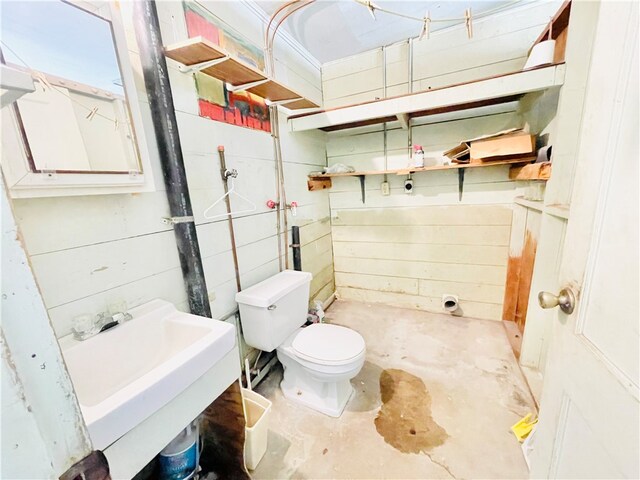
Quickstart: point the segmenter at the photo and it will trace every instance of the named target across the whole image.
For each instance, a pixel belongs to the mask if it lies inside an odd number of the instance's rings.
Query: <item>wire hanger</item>
[[[204,211],[203,216],[209,220],[240,214],[253,212],[257,210],[256,204],[248,198],[239,193],[235,189],[234,178],[236,178],[238,174],[237,170],[226,170],[224,173],[224,179],[228,182],[230,187],[226,193],[212,204]],[[217,205],[231,195],[234,195],[238,197],[251,205],[251,208],[236,211],[226,212],[226,213],[209,216],[208,213]]]

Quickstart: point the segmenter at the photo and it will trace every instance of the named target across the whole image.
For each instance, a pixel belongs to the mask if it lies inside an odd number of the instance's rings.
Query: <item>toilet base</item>
[[[284,377],[280,385],[282,391],[285,397],[291,401],[302,405],[332,417],[340,417],[354,392],[352,385],[348,379],[335,382],[318,381],[310,376],[303,367],[285,355],[277,354],[284,367]]]

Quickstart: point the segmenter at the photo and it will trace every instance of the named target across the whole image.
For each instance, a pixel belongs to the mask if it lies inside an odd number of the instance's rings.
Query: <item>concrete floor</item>
[[[334,419],[290,402],[284,398],[278,386],[282,376],[281,367],[274,369],[256,390],[273,402],[267,452],[252,476],[256,479],[327,479],[350,478],[366,479],[453,478],[527,478],[528,471],[518,443],[510,430],[511,425],[535,408],[525,381],[518,367],[501,323],[346,301],[336,301],[327,312],[327,321],[347,326],[363,334],[367,347],[366,362],[361,373],[351,381],[356,391],[341,418]],[[391,375],[397,376],[392,399],[386,394],[384,410],[376,422],[382,407],[380,378],[389,380]]]

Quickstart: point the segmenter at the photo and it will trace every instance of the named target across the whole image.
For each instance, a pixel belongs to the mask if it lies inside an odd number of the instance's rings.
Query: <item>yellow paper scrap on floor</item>
[[[537,419],[530,421],[532,414],[530,413],[521,419],[515,424],[511,428],[511,429],[521,444],[525,440],[530,433],[533,428],[538,421]]]

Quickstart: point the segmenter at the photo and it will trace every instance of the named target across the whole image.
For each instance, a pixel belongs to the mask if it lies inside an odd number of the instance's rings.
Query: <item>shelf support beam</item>
[[[303,97],[298,97],[296,98],[288,99],[277,101],[269,101],[269,105],[285,105],[289,103],[303,99]]]
[[[408,114],[409,113],[400,113],[396,115],[396,116],[403,130],[408,130],[410,126],[410,120],[411,120]]]
[[[242,90],[246,90],[250,88],[256,87],[266,83],[271,80],[267,78],[264,79],[239,85],[233,86],[235,85],[229,85],[227,86],[227,90],[234,92]]]
[[[183,64],[179,63],[178,68],[182,73],[190,73],[197,72],[229,60],[230,56],[225,56],[220,58],[187,66]]]

